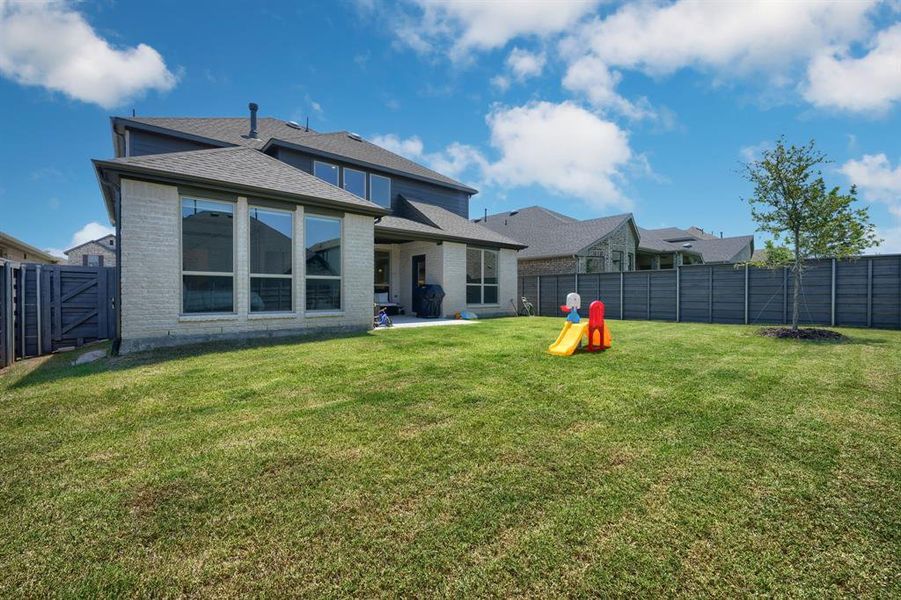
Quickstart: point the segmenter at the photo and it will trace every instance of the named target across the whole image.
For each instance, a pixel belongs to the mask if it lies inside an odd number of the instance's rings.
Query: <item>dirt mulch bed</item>
[[[825,341],[836,342],[848,340],[847,336],[831,330],[812,328],[800,328],[795,332],[789,327],[768,327],[763,328],[759,331],[760,335],[768,337],[818,341]]]

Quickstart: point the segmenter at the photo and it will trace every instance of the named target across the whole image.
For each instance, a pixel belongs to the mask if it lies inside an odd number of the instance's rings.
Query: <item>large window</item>
[[[466,280],[467,286],[466,290],[467,304],[498,304],[498,251],[482,249],[467,248]]]
[[[184,313],[234,312],[233,290],[234,286],[233,258],[234,238],[234,207],[231,203],[184,197],[182,201],[182,270],[183,290],[182,297]]]
[[[376,302],[390,302],[390,253],[386,251],[380,251],[376,250],[374,254],[374,291],[376,298]]]
[[[364,172],[352,169],[344,168],[343,171],[343,185],[344,189],[360,197],[365,199],[366,195],[366,175]]]
[[[373,174],[370,174],[370,201],[386,208],[391,208],[391,181],[389,178]]]
[[[319,178],[333,185],[338,186],[339,184],[339,173],[338,166],[331,164],[318,161],[314,161],[314,175]]]
[[[305,217],[306,272],[306,311],[332,311],[341,309],[341,220],[337,218],[311,215]]]
[[[292,244],[293,212],[255,207],[250,207],[250,312],[284,312],[292,310]]]

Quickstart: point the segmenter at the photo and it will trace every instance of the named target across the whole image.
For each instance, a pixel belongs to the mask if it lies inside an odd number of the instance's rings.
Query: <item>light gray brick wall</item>
[[[291,314],[249,314],[248,233],[249,220],[247,198],[239,197],[236,204],[235,223],[235,313],[226,315],[181,315],[181,271],[179,194],[176,187],[122,179],[121,249],[122,299],[122,353],[157,346],[230,338],[288,335],[320,329],[341,330],[360,330],[370,327],[372,317],[373,217],[352,214],[343,214],[342,278],[342,310],[325,314],[305,313],[303,281],[305,255],[303,239],[303,206],[295,210],[295,309]]]
[[[410,242],[399,245],[401,303],[404,307],[407,314],[413,314],[412,297],[412,257],[418,255],[426,255],[426,284],[436,284],[446,287],[443,274],[444,268],[443,245],[439,245],[434,242],[422,242]],[[441,309],[446,312],[444,302]]]
[[[443,246],[444,250],[444,281],[443,285],[446,295],[441,309],[445,315],[452,316],[466,308],[466,244],[445,242]]]
[[[116,266],[116,255],[114,247],[107,246],[94,242],[90,242],[82,246],[73,250],[67,254],[67,264],[81,266],[83,265],[83,256],[90,255],[103,256],[103,267],[112,267]]]

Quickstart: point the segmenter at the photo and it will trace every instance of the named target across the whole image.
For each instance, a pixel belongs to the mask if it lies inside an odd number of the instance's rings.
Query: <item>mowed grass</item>
[[[547,317],[489,320],[470,326],[386,331],[329,340],[156,352],[72,368],[70,355],[18,365],[0,376],[0,591],[1,596],[407,596],[640,596],[679,595],[899,596],[901,586],[901,332],[846,330],[847,344],[809,343],[762,338],[753,327],[611,321],[615,347],[606,353],[557,358],[544,353],[564,321]]]

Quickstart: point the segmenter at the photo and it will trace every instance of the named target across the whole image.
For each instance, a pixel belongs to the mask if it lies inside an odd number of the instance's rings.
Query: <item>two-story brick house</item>
[[[446,294],[441,311],[449,315],[467,308],[483,315],[511,313],[517,287],[516,252],[525,246],[468,220],[469,199],[477,190],[382,148],[350,132],[318,133],[289,121],[256,117],[257,106],[251,103],[249,118],[184,118],[112,117],[111,122],[115,159],[93,161],[111,220],[115,224],[120,283],[120,350],[211,339],[294,333],[318,328],[363,329],[371,326],[373,303],[394,305],[416,314],[423,284],[440,284]]]

